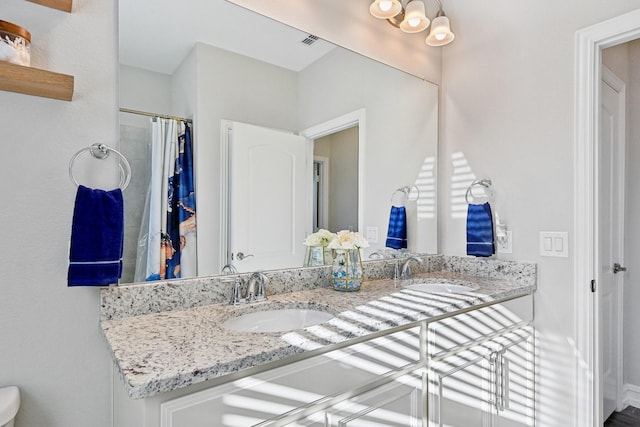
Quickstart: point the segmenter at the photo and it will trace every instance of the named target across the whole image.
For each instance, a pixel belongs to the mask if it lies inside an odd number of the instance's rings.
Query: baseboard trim
[[[638,408],[640,408],[640,386],[635,385],[631,384],[625,384],[623,387],[623,403],[624,407],[631,406]]]

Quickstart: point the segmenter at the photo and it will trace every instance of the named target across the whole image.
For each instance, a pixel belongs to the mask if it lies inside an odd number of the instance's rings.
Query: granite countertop
[[[336,344],[427,319],[447,313],[453,315],[472,306],[530,294],[535,290],[535,281],[513,281],[502,278],[477,277],[444,271],[416,275],[413,280],[441,281],[446,278],[449,283],[472,284],[478,286],[475,291],[464,294],[428,294],[402,288],[406,284],[389,280],[377,280],[364,282],[359,292],[348,293],[338,292],[326,287],[274,295],[264,302],[234,306],[227,304],[213,304],[191,308],[101,321],[101,327],[128,393],[131,398],[143,398],[283,359],[309,350],[334,349]],[[247,312],[276,308],[301,308],[302,306],[330,312],[336,316],[328,322],[296,331],[272,333],[255,333],[232,331],[222,328],[222,323],[228,319]]]

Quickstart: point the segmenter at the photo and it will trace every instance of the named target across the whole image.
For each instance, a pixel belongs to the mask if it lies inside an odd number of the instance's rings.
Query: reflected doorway
[[[342,230],[358,231],[358,139],[359,129],[357,125],[319,138],[313,141],[314,150],[313,187],[313,232],[321,228],[336,232]]]
[[[312,179],[313,232],[322,227],[333,232],[342,230],[363,231],[365,183],[364,185],[365,133],[365,109],[360,109],[355,111],[303,130],[300,135],[313,141],[314,177],[316,179],[316,169],[320,172],[319,181]]]

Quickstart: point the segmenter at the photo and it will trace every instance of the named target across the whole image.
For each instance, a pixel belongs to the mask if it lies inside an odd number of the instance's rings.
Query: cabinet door
[[[493,427],[525,427],[534,426],[534,413],[535,391],[533,337],[533,332],[531,328],[523,328],[502,336],[495,340],[499,350],[495,353],[496,365],[493,380],[495,395],[493,409]]]
[[[424,381],[427,381],[423,369],[401,377],[392,382],[376,388],[359,396],[354,397],[334,406],[327,411],[327,427],[375,427],[379,426],[396,427],[424,427],[423,420],[425,409],[425,400],[422,393]]]
[[[432,364],[428,372],[428,407],[427,414],[430,427],[486,427],[490,425],[492,412],[492,386],[491,378],[492,369],[490,357],[492,350],[484,346],[478,346],[471,349],[452,355],[445,359]]]
[[[431,427],[528,427],[534,425],[534,395],[535,391],[533,337],[532,328],[526,327],[505,334],[487,342],[452,355],[431,365],[429,372],[429,399],[428,416]]]
[[[346,392],[360,385],[366,384],[419,359],[418,327],[355,345],[250,376],[222,385],[173,399],[160,405],[161,427],[206,427],[215,426],[242,427],[255,425],[266,426],[283,426],[280,416],[324,398]],[[301,420],[295,425],[323,426],[324,413],[307,418],[305,425]]]

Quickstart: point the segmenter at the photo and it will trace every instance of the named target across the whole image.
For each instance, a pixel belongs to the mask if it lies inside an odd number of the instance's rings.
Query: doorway
[[[357,222],[358,204],[358,142],[359,127],[357,125],[313,140],[314,172],[319,189],[317,193],[318,197],[313,199],[319,210],[314,212],[314,219],[322,214],[320,222],[321,226],[313,229],[314,233],[319,228],[323,228],[335,232],[342,230],[359,231]]]
[[[356,147],[348,157],[356,156],[350,163],[357,163],[357,170],[354,177],[346,178],[351,182],[355,181],[354,189],[349,196],[345,191],[335,191],[342,196],[348,196],[351,203],[339,203],[351,214],[356,213],[353,217],[349,215],[339,215],[340,221],[332,221],[331,204],[332,196],[322,209],[326,212],[326,224],[328,228],[335,228],[334,232],[343,229],[362,232],[364,228],[365,160],[366,135],[365,137],[366,121],[364,108],[327,121],[301,131],[300,135],[315,142],[324,137],[332,135],[337,135],[346,130],[345,134],[356,133],[348,139],[356,141]],[[326,179],[326,189],[330,192],[329,188],[339,184],[340,177],[331,178],[331,174],[325,174]],[[345,159],[345,155],[341,155],[330,161],[332,169],[336,169],[336,162]],[[328,157],[325,153],[318,153],[313,156]]]
[[[598,208],[604,193],[600,187],[603,183],[599,171],[599,157],[601,146],[601,133],[600,112],[602,97],[601,85],[602,73],[601,61],[603,49],[633,40],[640,37],[640,9],[576,32],[576,110],[574,156],[575,160],[574,181],[574,210],[575,214],[574,233],[574,266],[576,374],[576,426],[600,426],[604,416],[603,400],[602,342],[598,335],[605,321],[599,309],[603,303],[602,286],[606,278],[601,272],[611,268],[598,249],[601,242],[601,213]]]
[[[599,123],[600,127],[597,162],[598,197],[598,257],[601,261],[597,290],[599,297],[598,315],[599,323],[597,338],[601,360],[599,369],[600,375],[598,402],[602,404],[601,424],[614,412],[624,410],[622,399],[623,369],[623,316],[624,268],[620,263],[624,264],[625,228],[624,218],[625,204],[625,154],[626,138],[625,119],[626,103],[625,99],[626,87],[623,81],[603,65],[601,70],[600,109]]]

